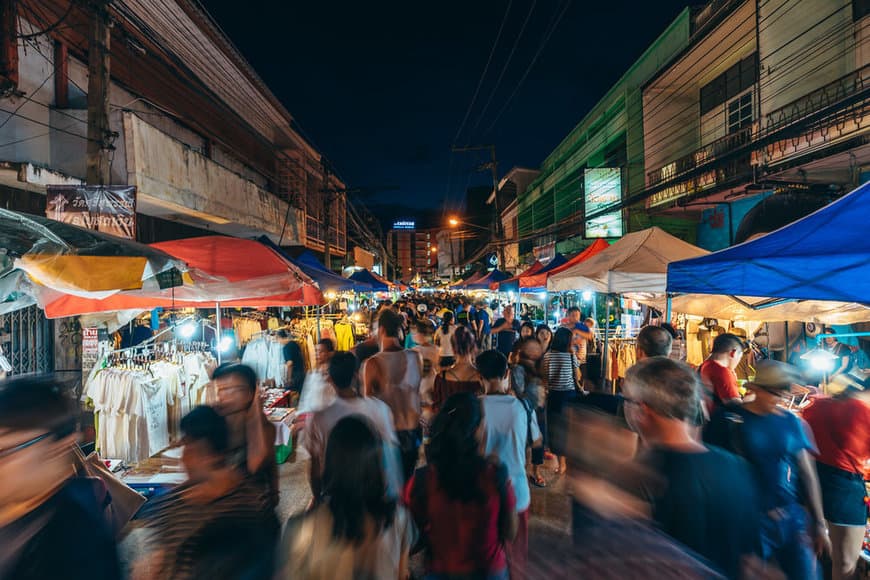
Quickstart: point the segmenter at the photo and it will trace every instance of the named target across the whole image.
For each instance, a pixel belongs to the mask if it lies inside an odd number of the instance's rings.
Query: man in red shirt
[[[706,394],[707,409],[711,414],[715,406],[719,405],[742,402],[735,371],[742,357],[744,344],[741,338],[733,334],[726,333],[718,336],[714,339],[711,355],[701,365],[699,370],[702,381],[706,388]]]
[[[816,464],[822,492],[823,506],[832,544],[833,580],[853,578],[865,533],[866,515],[864,474],[870,460],[870,393],[865,385],[851,381],[843,393],[834,397],[817,399],[814,404],[803,412],[803,417],[811,428],[819,451]]]

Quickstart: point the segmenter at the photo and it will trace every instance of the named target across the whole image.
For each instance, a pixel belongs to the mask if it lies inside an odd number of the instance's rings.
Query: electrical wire
[[[555,18],[550,24],[529,64],[523,74],[515,85],[513,90],[493,120],[484,132],[484,134],[490,133],[504,114],[522,86],[544,49],[550,38],[553,34],[570,6],[572,0],[567,0],[564,5],[561,11],[554,12]]]
[[[482,73],[479,79],[471,100],[460,125],[453,139],[454,146],[458,141],[459,137],[467,122],[487,73],[497,46],[508,18],[513,0],[509,0],[505,13],[503,17]]]
[[[479,114],[475,123],[471,131],[471,136],[473,136],[477,130],[486,114],[510,65],[528,24],[537,4],[537,0],[533,0],[528,12],[518,33],[500,73],[483,108]]]

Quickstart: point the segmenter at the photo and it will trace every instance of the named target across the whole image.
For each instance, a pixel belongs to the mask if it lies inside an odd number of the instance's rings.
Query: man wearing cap
[[[801,380],[799,371],[791,365],[771,360],[757,363],[755,379],[746,385],[752,396],[746,398],[743,405],[724,405],[716,409],[704,434],[705,441],[741,455],[751,464],[759,486],[762,512],[761,522],[762,554],[765,560],[775,559],[788,578],[813,578],[817,576],[817,560],[813,553],[832,552],[822,506],[820,486],[811,454],[817,453],[807,426],[794,414],[777,406],[793,385]],[[808,514],[801,505],[807,505]]]

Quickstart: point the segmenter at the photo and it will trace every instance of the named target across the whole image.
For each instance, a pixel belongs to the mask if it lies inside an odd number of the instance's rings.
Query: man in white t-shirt
[[[522,578],[526,576],[525,569],[528,556],[528,526],[530,498],[529,482],[526,471],[526,448],[530,445],[538,448],[542,443],[542,436],[532,409],[509,393],[508,366],[506,357],[496,349],[482,352],[476,359],[476,366],[486,389],[486,394],[482,398],[484,417],[483,440],[486,456],[497,456],[507,468],[515,493],[519,524],[518,532],[514,541],[506,545],[511,578]]]
[[[322,410],[315,412],[306,426],[307,449],[311,456],[309,480],[315,502],[319,502],[322,489],[322,479],[327,440],[334,426],[344,417],[353,415],[365,417],[384,443],[384,459],[385,477],[392,497],[400,497],[403,484],[402,469],[399,453],[398,441],[390,408],[380,399],[362,397],[357,389],[358,363],[356,356],[349,352],[336,352],[328,363],[328,375],[337,395],[336,400]]]

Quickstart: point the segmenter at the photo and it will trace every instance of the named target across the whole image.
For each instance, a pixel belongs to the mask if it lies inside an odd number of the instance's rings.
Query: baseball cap
[[[748,384],[757,386],[767,390],[775,390],[788,391],[792,384],[799,384],[803,383],[803,378],[801,373],[798,368],[792,365],[778,361],[768,359],[759,361],[756,365],[756,377]]]

